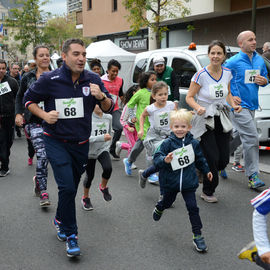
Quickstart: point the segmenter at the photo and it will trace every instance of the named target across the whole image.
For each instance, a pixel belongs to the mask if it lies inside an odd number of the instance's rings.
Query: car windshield
[[[201,55],[197,55],[197,58],[201,65],[203,67],[207,66],[210,62],[208,55],[209,54],[203,54]],[[239,52],[227,52],[226,59],[228,59],[234,55],[238,53]]]

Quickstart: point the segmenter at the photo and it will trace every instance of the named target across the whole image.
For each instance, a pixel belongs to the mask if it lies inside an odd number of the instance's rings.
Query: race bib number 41
[[[8,83],[9,82],[3,82],[5,83],[0,83],[0,95],[3,95],[12,91]]]
[[[171,162],[172,169],[175,171],[176,170],[184,168],[190,165],[194,162],[195,158],[195,156],[192,145],[190,144],[188,145],[177,149],[173,151],[173,158]]]
[[[77,98],[73,98],[61,99],[56,99],[55,102],[56,111],[60,112],[58,118],[61,119],[83,118],[84,117],[84,113],[83,98],[81,97]]]
[[[226,84],[224,83],[220,83],[218,84],[213,84],[209,85],[209,92],[211,99],[218,99],[225,98],[228,94],[228,89]]]
[[[255,78],[256,75],[260,75],[260,70],[245,70],[245,84],[254,84]]]

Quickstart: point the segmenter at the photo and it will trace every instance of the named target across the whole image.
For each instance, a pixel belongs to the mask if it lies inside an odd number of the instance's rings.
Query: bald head
[[[256,48],[256,37],[254,33],[251,31],[249,30],[241,32],[238,36],[237,39],[237,41],[238,45],[244,53],[249,54],[247,55],[252,55]]]
[[[265,52],[270,51],[270,42],[265,42],[263,46],[263,52]]]

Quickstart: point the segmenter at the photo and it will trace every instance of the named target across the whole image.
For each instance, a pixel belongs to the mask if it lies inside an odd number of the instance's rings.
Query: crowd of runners
[[[241,51],[226,61],[226,47],[221,41],[215,40],[210,43],[208,49],[209,65],[198,71],[192,78],[186,100],[193,111],[179,108],[179,86],[173,69],[165,64],[165,59],[157,54],[153,60],[153,71],[143,72],[140,76],[138,84],[131,87],[124,93],[124,81],[118,75],[122,65],[115,58],[108,62],[106,73],[102,75],[102,64],[97,58],[90,63],[91,71],[85,70],[86,52],[84,42],[79,39],[69,39],[63,44],[61,60],[57,69],[50,71],[50,52],[48,47],[42,45],[35,47],[33,52],[34,62],[24,67],[24,75],[19,74],[19,66],[15,63],[10,66],[9,75],[5,60],[0,60],[0,122],[0,157],[1,163],[0,178],[10,174],[9,165],[10,150],[13,142],[15,123],[18,137],[23,127],[26,135],[28,151],[28,165],[32,165],[36,154],[36,172],[33,178],[35,196],[40,197],[40,207],[50,207],[50,199],[47,189],[48,164],[50,162],[58,189],[58,207],[53,221],[59,241],[66,241],[66,252],[69,257],[79,256],[81,252],[78,242],[78,232],[75,207],[75,199],[82,174],[86,171],[83,186],[81,202],[83,210],[89,211],[94,209],[90,197],[90,188],[95,175],[96,160],[102,165],[102,172],[99,189],[105,201],[111,201],[112,197],[108,185],[113,169],[111,159],[120,161],[120,151],[126,151],[127,157],[123,159],[123,171],[128,177],[134,173],[136,159],[145,150],[145,167],[138,170],[139,186],[145,189],[147,181],[160,187],[159,199],[153,209],[153,220],[158,221],[166,209],[172,206],[178,193],[182,195],[187,209],[193,235],[193,244],[198,252],[204,252],[208,249],[201,231],[202,224],[195,196],[200,181],[203,185],[200,197],[207,203],[217,203],[218,199],[215,195],[220,175],[226,177],[225,171],[233,146],[237,148],[238,158],[233,165],[235,171],[245,171],[247,178],[247,186],[253,190],[266,186],[259,176],[259,142],[254,117],[255,110],[258,109],[258,88],[268,84],[268,74],[263,58],[256,51],[256,35],[250,31],[245,31],[238,34],[237,41]],[[266,216],[270,210],[270,190],[266,190],[251,202],[254,207],[254,237],[256,245],[249,245],[240,253],[239,258],[248,258],[266,269],[270,269],[270,246],[266,233]],[[264,54],[269,54],[270,46],[266,41]],[[243,151],[244,166],[239,163]],[[121,141],[123,131],[126,139]]]

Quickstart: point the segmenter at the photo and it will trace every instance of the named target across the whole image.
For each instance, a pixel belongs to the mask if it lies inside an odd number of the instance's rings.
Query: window
[[[194,65],[190,62],[184,59],[178,58],[174,58],[172,62],[172,67],[176,75],[180,87],[189,88],[190,83],[193,76],[197,71]]]
[[[113,7],[112,5],[112,10],[113,12],[117,11],[117,0],[112,0],[112,3]]]
[[[8,36],[8,29],[3,29],[3,36]]]
[[[88,10],[92,9],[92,0],[88,0]]]
[[[133,77],[133,83],[138,83],[139,75],[143,72],[145,72],[146,67],[147,63],[147,59],[142,59],[138,61],[135,67]]]

